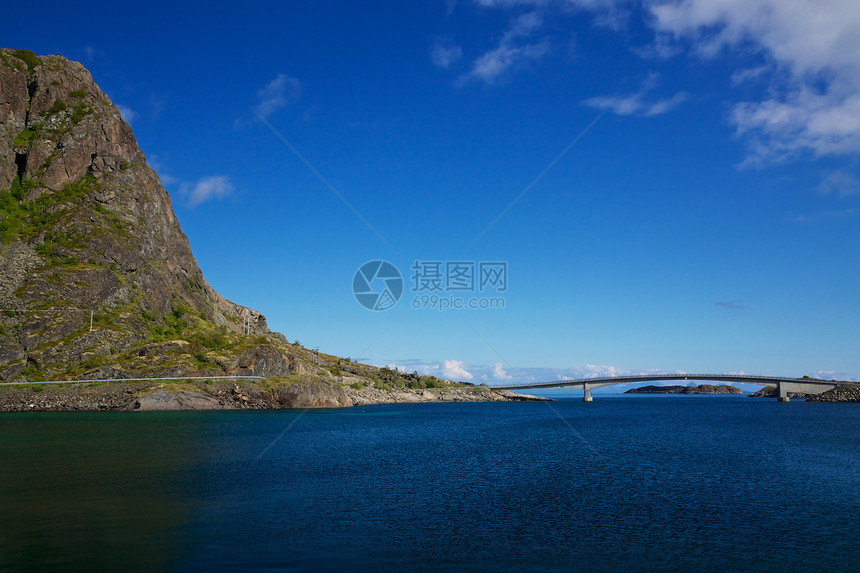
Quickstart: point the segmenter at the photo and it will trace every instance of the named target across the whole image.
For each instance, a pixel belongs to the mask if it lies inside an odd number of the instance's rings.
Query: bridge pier
[[[592,402],[593,400],[591,393],[591,390],[586,386],[584,386],[584,394],[582,400],[584,402]]]
[[[780,403],[786,402],[790,401],[787,390],[782,383],[777,383],[777,392],[778,396],[777,398]]]

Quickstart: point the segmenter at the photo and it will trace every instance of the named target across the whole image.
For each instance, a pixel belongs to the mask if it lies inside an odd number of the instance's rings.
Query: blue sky
[[[2,45],[64,55],[85,64],[131,125],[148,161],[162,179],[206,278],[225,297],[264,312],[271,328],[322,351],[457,379],[493,383],[643,372],[729,372],[860,379],[860,232],[860,5],[854,0],[656,0],[454,0],[434,2],[149,3],[146,9],[93,4],[85,11],[47,6],[34,25],[6,26]],[[442,311],[412,308],[415,296],[464,292],[412,292],[414,262],[507,262],[507,290],[464,294],[502,298],[504,309]],[[352,295],[353,276],[363,262],[387,259],[403,273],[405,292],[394,308],[368,311]],[[32,21],[31,9],[19,3],[3,9],[9,22]]]

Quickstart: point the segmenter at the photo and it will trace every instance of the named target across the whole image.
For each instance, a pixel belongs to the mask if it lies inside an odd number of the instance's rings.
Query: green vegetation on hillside
[[[57,98],[54,102],[50,108],[45,112],[49,115],[53,115],[61,112],[66,110],[68,106],[63,99]]]
[[[13,51],[13,55],[17,58],[25,63],[27,67],[29,72],[33,72],[36,67],[41,64],[39,59],[33,51],[24,49],[17,49]]]
[[[39,187],[40,183],[36,180],[26,178],[22,183],[16,176],[9,190],[0,191],[0,242],[8,244],[17,239],[26,239],[48,230],[65,216],[77,198],[99,186],[95,176],[88,175],[56,192],[45,193],[32,201],[25,201],[25,195],[28,190]]]
[[[35,123],[27,127],[16,136],[13,138],[13,144],[17,147],[29,147],[35,139],[41,129],[41,124]]]
[[[415,372],[410,374],[394,369],[384,367],[379,369],[378,375],[370,377],[376,380],[376,386],[387,390],[394,388],[427,389],[442,388],[449,385],[434,376],[422,376]]]

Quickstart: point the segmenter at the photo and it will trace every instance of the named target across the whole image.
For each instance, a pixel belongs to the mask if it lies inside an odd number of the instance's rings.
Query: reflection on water
[[[27,414],[0,416],[0,550],[0,570],[165,570],[183,543],[180,531],[189,516],[189,502],[178,494],[187,488],[177,486],[189,480],[203,450],[199,434],[200,416],[160,414],[145,416],[116,413],[80,413],[72,414]]]

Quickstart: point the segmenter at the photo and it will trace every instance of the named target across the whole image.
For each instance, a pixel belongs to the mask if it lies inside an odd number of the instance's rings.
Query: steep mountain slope
[[[26,50],[0,49],[0,380],[29,385],[0,387],[0,411],[134,409],[329,407],[405,401],[475,401],[523,399],[517,395],[436,379],[362,364],[288,343],[282,334],[269,331],[262,313],[223,299],[205,280],[172,209],[170,198],[140,150],[130,128],[84,67],[59,56],[37,56]],[[73,383],[67,386],[38,384],[42,381],[126,379],[154,377],[174,379],[136,384]],[[221,375],[254,375],[267,378],[261,382],[212,382]],[[204,377],[179,383],[176,377]]]
[[[35,56],[31,51],[2,49],[0,53],[0,310],[0,379],[37,378],[62,371],[75,363],[94,368],[136,345],[173,340],[202,367],[211,361],[207,353],[236,346],[243,331],[257,335],[256,343],[276,342],[260,312],[227,301],[207,284],[173,212],[169,196],[138,147],[130,128],[84,67],[59,56]],[[289,360],[279,353],[268,358],[285,363]],[[245,336],[244,347],[252,347]],[[78,367],[68,373],[81,374]]]

